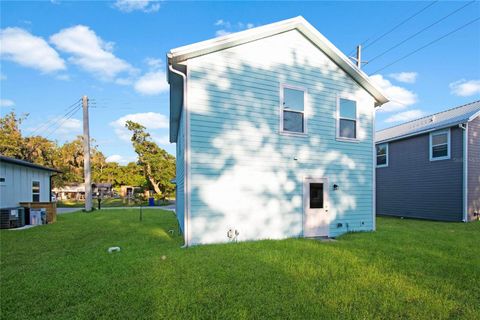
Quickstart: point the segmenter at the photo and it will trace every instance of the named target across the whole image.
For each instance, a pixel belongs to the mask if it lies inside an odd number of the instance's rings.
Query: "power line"
[[[472,1],[468,3],[457,9],[445,16],[424,28],[410,36],[393,46],[381,53],[374,57],[370,59],[369,59],[368,63],[370,63],[382,56],[413,38],[439,23],[458,12],[459,11],[470,5],[474,3],[476,1]]]
[[[376,71],[371,73],[372,74],[378,73],[378,72],[383,70],[400,61],[408,57],[425,48],[441,40],[458,31],[474,23],[479,20],[480,20],[480,17],[476,17],[478,18],[472,20],[461,26],[447,33],[442,36],[431,41],[424,45],[405,55],[377,70]]]
[[[394,31],[404,24],[418,15],[432,6],[438,2],[438,0],[430,3],[426,6],[412,15],[405,19],[401,22],[378,37],[370,43],[365,46],[364,50],[369,47],[371,46],[387,35]]]
[[[70,112],[72,108],[74,108],[79,105],[80,105],[81,100],[80,99],[76,101],[76,102],[69,106],[65,109],[63,110],[68,110],[65,115],[57,117],[55,117],[46,122],[43,123],[31,132],[30,135],[33,136],[34,134],[35,133],[40,130],[43,132],[44,132],[46,128],[51,127],[54,123],[55,122],[59,121],[64,117]]]
[[[81,109],[81,105],[75,108],[70,111],[68,117],[66,114],[63,118],[62,121],[56,123],[59,124],[45,136],[46,140],[68,120],[74,116],[77,111]]]

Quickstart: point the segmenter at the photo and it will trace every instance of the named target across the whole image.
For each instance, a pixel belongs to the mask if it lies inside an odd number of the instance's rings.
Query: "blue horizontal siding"
[[[360,105],[359,124],[364,135],[358,142],[345,142],[336,140],[336,108],[337,94],[365,94],[364,90],[331,61],[326,61],[323,53],[295,31],[245,45],[249,49],[236,47],[196,58],[188,62],[189,82],[190,138],[191,157],[190,170],[191,184],[190,189],[191,231],[192,243],[227,242],[226,233],[230,227],[240,230],[240,239],[279,238],[303,236],[303,180],[305,176],[328,177],[331,221],[329,228],[330,236],[337,236],[348,231],[367,231],[373,228],[372,182],[373,168],[372,120],[373,102],[370,96],[368,106]],[[308,90],[308,101],[311,111],[307,118],[307,135],[299,137],[279,134],[279,90],[281,82],[304,87]],[[267,52],[279,47],[280,42],[286,51],[292,52],[287,61]],[[258,59],[250,59],[243,53],[243,49],[258,52]],[[339,185],[339,190],[333,192],[333,184]],[[297,57],[308,56],[308,60]],[[277,64],[272,67],[272,60]]]

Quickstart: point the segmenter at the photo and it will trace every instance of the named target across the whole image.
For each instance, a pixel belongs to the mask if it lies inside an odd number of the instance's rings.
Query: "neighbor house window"
[[[40,202],[40,182],[38,181],[32,181],[32,202]]]
[[[446,130],[443,130],[430,133],[430,161],[439,160],[450,159],[450,129]]]
[[[384,167],[388,166],[388,144],[386,143],[382,143],[384,144],[380,144],[376,145],[376,159],[377,167]]]
[[[344,139],[350,139],[352,140],[357,139],[357,108],[356,101],[346,99],[342,98],[339,98],[337,104],[338,121],[337,126],[337,137]]]
[[[306,133],[305,118],[305,109],[306,91],[302,88],[284,85],[281,88],[281,131],[289,133],[298,133],[302,134]]]

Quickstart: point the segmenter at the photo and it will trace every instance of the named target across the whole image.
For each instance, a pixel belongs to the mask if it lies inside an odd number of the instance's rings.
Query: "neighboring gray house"
[[[51,178],[58,170],[37,165],[29,162],[11,158],[0,155],[0,208],[5,208],[18,207],[20,202],[51,202]]]
[[[480,214],[480,100],[471,103],[376,132],[377,163],[376,176],[376,214],[449,221],[469,221],[478,219]]]

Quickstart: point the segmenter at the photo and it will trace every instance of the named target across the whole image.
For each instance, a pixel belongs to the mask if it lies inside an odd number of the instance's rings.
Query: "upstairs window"
[[[339,97],[337,107],[338,118],[337,129],[337,137],[342,139],[357,140],[357,108],[356,101],[340,98]]]
[[[446,130],[442,130],[433,132],[430,133],[430,161],[450,159],[450,129]]]
[[[32,181],[32,202],[40,202],[40,182],[38,181]]]
[[[281,89],[281,131],[288,133],[298,133],[302,134],[306,133],[305,118],[305,109],[306,91],[301,88],[283,85]]]
[[[384,167],[388,166],[388,144],[386,143],[382,143],[384,144],[380,144],[376,145],[376,161],[377,167]]]

